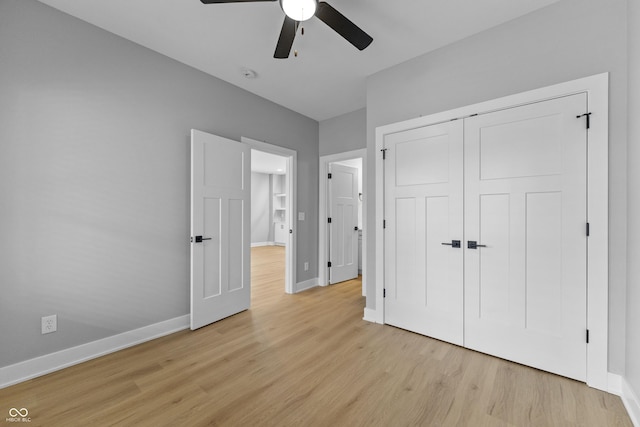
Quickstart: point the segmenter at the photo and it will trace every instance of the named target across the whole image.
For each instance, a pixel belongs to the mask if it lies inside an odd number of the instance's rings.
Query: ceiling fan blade
[[[268,2],[279,1],[277,0],[202,0],[200,1],[204,4],[216,4],[227,3],[248,2],[265,2],[270,1]]]
[[[360,50],[363,50],[370,45],[373,40],[371,36],[370,36],[351,21],[326,2],[319,2],[315,15],[321,20],[353,45]]]
[[[279,37],[274,55],[274,58],[283,59],[288,58],[294,41],[296,32],[298,27],[298,22],[292,19],[287,16],[285,16],[281,32]]]

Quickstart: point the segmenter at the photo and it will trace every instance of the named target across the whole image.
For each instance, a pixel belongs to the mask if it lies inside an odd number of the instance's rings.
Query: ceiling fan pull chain
[[[304,26],[301,26],[301,36],[304,36]],[[296,50],[294,50],[294,57],[298,58],[298,51]]]

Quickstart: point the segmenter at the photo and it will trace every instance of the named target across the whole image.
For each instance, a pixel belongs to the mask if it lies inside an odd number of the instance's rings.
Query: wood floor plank
[[[252,249],[252,309],[195,331],[183,331],[36,379],[0,390],[0,412],[12,407],[28,407],[33,426],[337,426],[619,426],[632,427],[620,398],[570,380],[392,327],[362,321],[364,304],[360,279],[290,295],[284,294],[284,247],[261,247]]]

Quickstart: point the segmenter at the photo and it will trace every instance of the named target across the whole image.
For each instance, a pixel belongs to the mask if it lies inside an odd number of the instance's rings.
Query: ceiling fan
[[[299,24],[315,16],[317,17],[335,31],[357,48],[363,51],[374,39],[351,21],[327,3],[323,1],[313,0],[201,0],[202,3],[206,4],[278,1],[285,14],[285,18],[279,38],[275,49],[274,58],[288,58],[290,53]]]

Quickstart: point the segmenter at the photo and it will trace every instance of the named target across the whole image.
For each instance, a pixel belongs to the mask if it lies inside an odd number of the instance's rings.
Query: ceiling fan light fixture
[[[305,21],[313,17],[316,11],[318,0],[280,0],[280,4],[282,9],[287,16],[292,19],[299,22]]]

